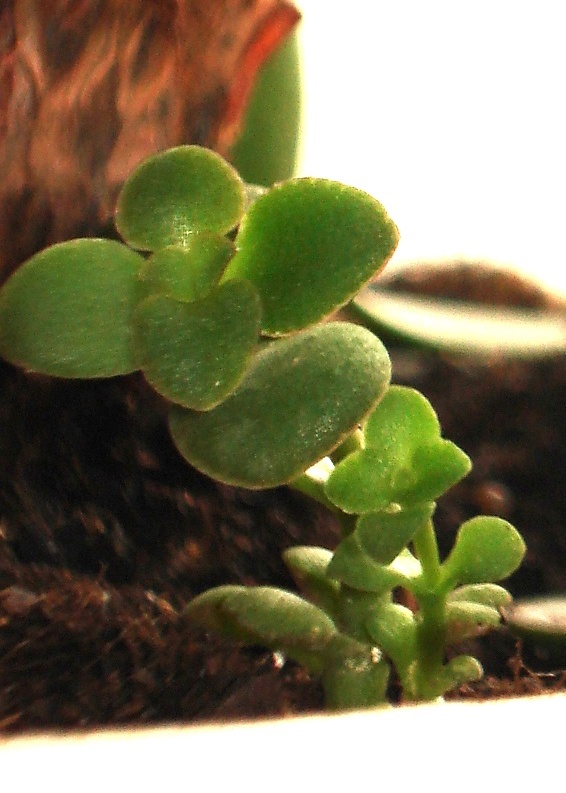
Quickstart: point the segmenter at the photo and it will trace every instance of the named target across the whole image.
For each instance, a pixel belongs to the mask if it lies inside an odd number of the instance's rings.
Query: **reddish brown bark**
[[[98,234],[110,223],[118,190],[133,166],[153,152],[185,142],[202,144],[226,153],[235,136],[258,68],[299,20],[297,9],[283,0],[0,0],[0,281],[22,260],[47,244],[75,236]]]

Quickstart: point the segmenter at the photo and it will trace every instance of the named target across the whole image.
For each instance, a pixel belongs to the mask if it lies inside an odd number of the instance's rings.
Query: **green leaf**
[[[451,482],[467,458],[454,445],[440,439],[440,426],[433,408],[422,394],[408,387],[392,385],[370,415],[364,427],[365,448],[348,456],[335,467],[326,484],[326,495],[333,503],[344,511],[357,514],[382,510],[392,503],[411,503],[434,500],[439,487]],[[432,443],[431,449],[439,453],[439,460],[426,452]]]
[[[340,584],[328,576],[326,570],[333,554],[330,550],[318,547],[296,546],[290,548],[283,552],[283,559],[302,595],[308,600],[324,609],[324,611],[332,616],[336,611],[340,589]]]
[[[460,528],[452,551],[443,565],[443,580],[448,581],[455,581],[461,584],[468,584],[499,581],[515,571],[520,564],[525,553],[525,543],[515,528],[508,522],[496,517],[480,516],[464,522]]]
[[[408,544],[419,529],[429,521],[434,511],[434,503],[425,503],[412,508],[388,512],[368,512],[360,516],[357,522],[356,533],[363,551],[376,563],[386,565],[391,563]]]
[[[40,252],[27,261],[9,278],[0,291],[0,356],[25,369],[47,375],[70,378],[86,378],[107,377],[128,373],[137,369],[131,337],[132,316],[139,296],[138,274],[144,259],[124,245],[110,240],[81,239],[55,245]]]
[[[366,422],[364,429],[364,438],[367,447],[375,449],[393,449],[404,458],[407,454],[411,454],[419,446],[434,440],[440,436],[440,425],[435,412],[429,401],[418,391],[407,386],[392,385]]]
[[[399,472],[395,484],[395,498],[402,503],[410,503],[436,500],[470,472],[472,466],[471,460],[460,448],[450,441],[439,438],[427,444],[421,445],[415,450],[411,459],[409,468]]]
[[[483,675],[483,670],[478,660],[470,656],[461,655],[452,659],[445,665],[440,668],[436,674],[425,673],[419,667],[418,661],[412,665],[408,675],[406,687],[418,699],[433,700],[466,683],[480,680]]]
[[[371,333],[359,327],[345,323],[329,323],[266,345],[260,350],[237,390],[214,410],[202,414],[174,407],[169,418],[172,436],[182,455],[199,470],[224,482],[251,488],[270,487],[289,482],[330,452],[362,421],[386,388],[390,377],[390,362],[384,347]]]
[[[325,493],[329,500],[343,511],[350,514],[358,514],[386,509],[391,503],[394,496],[393,484],[398,470],[398,460],[394,454],[388,454],[389,450],[365,449],[352,453],[339,462],[329,476],[325,484]]]
[[[501,622],[501,613],[496,607],[470,601],[448,601],[446,608],[447,632],[447,644],[455,644],[474,637],[488,629],[499,626]]]
[[[475,603],[497,609],[502,608],[509,605],[512,601],[510,593],[504,588],[495,584],[485,583],[483,584],[474,584],[459,587],[451,592],[448,596],[448,603],[465,602]]]
[[[153,251],[169,245],[184,245],[189,243],[191,234],[205,230],[225,234],[237,225],[243,213],[244,199],[243,185],[236,171],[215,152],[196,146],[181,146],[160,153],[146,160],[138,166],[126,181],[118,198],[116,217],[116,225],[120,234],[132,246],[141,250]]]
[[[417,635],[415,618],[411,610],[399,604],[391,602],[374,611],[366,620],[366,628],[373,640],[386,654],[393,662],[400,673],[404,674],[417,655]]]
[[[305,664],[311,671],[320,672],[322,667],[321,655],[337,630],[331,619],[318,607],[287,591],[271,587],[220,587],[206,592],[196,598],[186,606],[184,613],[193,622],[203,627],[247,644],[263,645],[274,650],[282,650],[295,660]]]
[[[147,295],[162,293],[179,300],[192,301],[206,296],[218,282],[235,250],[235,246],[228,238],[209,232],[200,232],[191,235],[185,247],[169,246],[157,251],[144,263],[140,275],[147,289]]]
[[[319,321],[347,302],[383,267],[394,251],[398,240],[398,231],[380,204],[366,193],[328,180],[306,178],[291,181],[276,186],[252,205],[241,223],[236,242],[238,251],[227,269],[227,277],[242,277],[254,283],[261,296],[264,312],[262,329],[266,334],[279,335],[307,327]]]
[[[443,668],[443,673],[441,678],[438,682],[436,696],[442,696],[447,692],[457,688],[467,683],[479,681],[483,676],[483,669],[480,663],[476,658],[466,655],[460,655],[450,660]]]
[[[398,586],[404,586],[407,582],[406,577],[400,572],[389,566],[378,565],[369,558],[363,551],[355,533],[345,538],[337,547],[327,569],[328,576],[341,582],[354,589],[379,594],[389,591]]]
[[[185,606],[183,613],[189,621],[206,630],[232,640],[246,641],[248,637],[237,622],[232,617],[229,610],[224,611],[224,604],[226,600],[246,590],[246,586],[229,584],[216,587],[208,590],[194,598]]]
[[[501,620],[500,612],[495,608],[486,605],[470,602],[458,601],[456,602],[448,603],[446,609],[446,614],[448,622],[456,622],[473,627],[480,626],[496,626],[500,624]]]
[[[197,410],[209,410],[227,398],[242,379],[258,343],[260,311],[259,299],[252,285],[246,282],[232,281],[217,287],[206,297],[191,303],[180,302],[164,295],[156,295],[143,301],[134,315],[135,344],[138,363],[149,383],[161,394],[174,403]]]
[[[298,150],[301,114],[301,77],[302,49],[297,32],[293,31],[271,56],[259,71],[247,109],[243,128],[235,145],[230,152],[230,158],[244,180],[269,185],[291,177],[294,172]]]

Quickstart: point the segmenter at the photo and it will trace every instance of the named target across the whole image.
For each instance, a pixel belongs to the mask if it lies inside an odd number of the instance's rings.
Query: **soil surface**
[[[93,383],[65,382],[30,376],[0,363],[0,729],[11,733],[32,729],[151,724],[289,714],[322,709],[322,688],[301,669],[260,649],[245,650],[210,637],[190,626],[180,614],[185,601],[205,588],[226,582],[261,583],[293,587],[279,555],[292,544],[315,544],[333,548],[339,540],[337,524],[322,508],[285,488],[253,492],[218,485],[193,470],[178,455],[167,436],[164,407],[137,376]],[[515,596],[566,590],[566,499],[563,482],[566,465],[566,356],[535,362],[492,360],[485,363],[393,348],[394,380],[416,386],[431,400],[439,414],[445,435],[463,448],[473,459],[474,471],[440,501],[436,516],[441,548],[445,554],[461,521],[484,511],[513,521],[525,538],[529,552],[522,567],[507,583]],[[459,697],[497,696],[565,688],[565,675],[538,651],[524,651],[504,629],[473,643],[487,674],[482,682],[453,693]],[[432,289],[491,302],[498,290],[470,268],[455,268]],[[544,304],[544,295],[499,275],[503,303]],[[402,279],[404,288],[427,289],[410,277]]]

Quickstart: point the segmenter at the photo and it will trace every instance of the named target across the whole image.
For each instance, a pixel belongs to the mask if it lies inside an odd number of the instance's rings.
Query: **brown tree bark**
[[[111,224],[117,194],[126,176],[138,162],[155,152],[180,143],[202,144],[226,154],[236,135],[257,70],[298,21],[299,13],[286,0],[0,0],[0,282],[22,261],[47,244],[77,236],[102,234]]]

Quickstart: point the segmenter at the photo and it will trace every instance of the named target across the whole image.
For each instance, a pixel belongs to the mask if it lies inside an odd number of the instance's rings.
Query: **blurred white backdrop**
[[[297,0],[304,15],[300,32],[304,58],[305,108],[300,174],[329,177],[360,187],[380,199],[401,230],[401,242],[392,264],[401,265],[409,261],[460,258],[489,260],[531,274],[566,295],[566,153],[566,115],[565,108],[566,53],[563,2],[557,0],[347,0]]]

